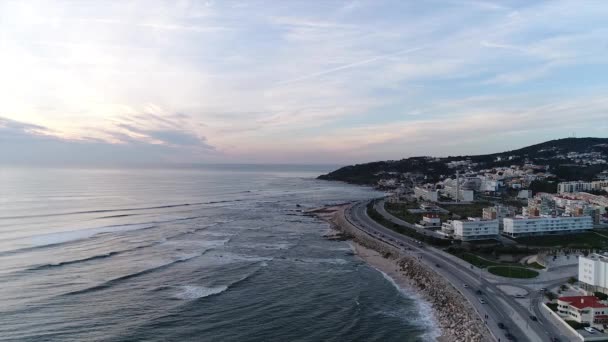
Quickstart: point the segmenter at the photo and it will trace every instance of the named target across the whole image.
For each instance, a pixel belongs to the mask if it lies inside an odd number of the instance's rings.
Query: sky
[[[500,152],[548,140],[573,136],[608,137],[608,4],[604,0],[572,1],[505,1],[465,0],[393,1],[376,0],[236,1],[20,1],[0,0],[0,164],[287,163],[345,164],[422,155],[443,156]]]

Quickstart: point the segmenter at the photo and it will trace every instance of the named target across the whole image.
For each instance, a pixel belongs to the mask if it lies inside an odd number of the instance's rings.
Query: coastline
[[[409,296],[413,293],[421,307],[421,313],[426,311],[432,323],[428,325],[430,330],[428,337],[440,342],[467,341],[481,342],[493,340],[485,326],[478,317],[476,312],[465,298],[443,277],[419,262],[417,258],[400,249],[377,240],[360,231],[345,220],[344,211],[349,205],[344,204],[319,209],[307,212],[329,223],[334,232],[325,235],[329,240],[347,240],[357,256],[369,265],[380,272],[405,294]]]

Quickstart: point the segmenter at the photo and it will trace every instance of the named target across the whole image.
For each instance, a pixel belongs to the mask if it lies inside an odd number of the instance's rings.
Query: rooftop
[[[608,308],[608,306],[600,302],[598,298],[594,296],[572,296],[570,297],[562,297],[558,298],[559,301],[568,302],[572,306],[578,309],[593,308]]]

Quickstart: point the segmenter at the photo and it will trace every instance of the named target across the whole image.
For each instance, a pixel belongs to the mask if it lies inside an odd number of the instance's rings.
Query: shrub
[[[548,291],[546,292],[545,293],[545,297],[550,300],[551,300],[551,301],[556,299],[557,297],[557,295],[555,293]]]
[[[584,329],[582,328],[587,327],[590,325],[587,323],[581,323],[574,321],[570,320],[566,320],[566,323],[570,325],[573,328],[577,330],[580,329]]]
[[[604,293],[600,292],[594,292],[594,296],[601,300],[608,300],[608,295]]]

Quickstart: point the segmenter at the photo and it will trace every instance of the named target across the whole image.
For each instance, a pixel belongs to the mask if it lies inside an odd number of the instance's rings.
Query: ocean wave
[[[110,257],[124,253],[126,251],[115,251],[112,252],[96,255],[90,257],[79,259],[64,261],[56,263],[51,263],[34,266],[25,270],[27,271],[35,271],[54,268],[59,267],[85,262],[101,259],[109,258]],[[130,250],[125,250],[128,251]]]
[[[231,253],[223,253],[219,254],[213,255],[213,260],[222,264],[226,264],[242,262],[247,262],[254,263],[265,262],[275,260],[271,257],[251,256]]]
[[[296,258],[292,259],[288,259],[289,261],[306,263],[319,264],[327,264],[340,265],[344,265],[348,263],[348,261],[344,259],[338,258]]]
[[[114,225],[91,228],[69,231],[58,232],[34,236],[30,238],[30,242],[34,245],[34,247],[38,246],[55,245],[71,241],[87,239],[98,234],[105,233],[122,232],[127,231],[148,229],[156,227],[156,225],[148,223],[142,223],[140,224],[134,224]]]
[[[212,201],[206,202],[190,203],[172,204],[166,205],[145,207],[129,208],[108,209],[90,210],[86,211],[64,212],[60,213],[38,214],[31,215],[9,216],[0,217],[0,220],[19,219],[64,216],[74,215],[103,213],[122,212],[145,210],[167,209],[174,208],[194,206],[213,204],[227,203],[244,201],[246,199],[235,199],[233,200]]]
[[[374,267],[374,269],[381,273],[384,278],[403,296],[409,299],[413,299],[416,304],[418,314],[416,319],[412,320],[412,317],[407,317],[408,322],[411,322],[425,329],[424,340],[436,341],[442,334],[438,324],[435,318],[435,315],[431,305],[416,293],[412,291],[409,291],[399,286],[394,279],[384,272]]]
[[[187,262],[188,261],[201,256],[205,254],[208,250],[203,252],[187,256],[185,255],[179,257],[175,260],[171,262],[130,274],[109,280],[97,285],[83,289],[69,292],[62,295],[65,296],[71,296],[85,294],[102,290],[107,289],[113,286],[128,280],[145,275],[162,270],[166,269],[179,263]]]
[[[229,287],[225,285],[224,286],[210,287],[190,285],[179,286],[179,292],[174,294],[171,298],[182,300],[191,300],[208,297],[210,296],[219,294],[226,291]]]

